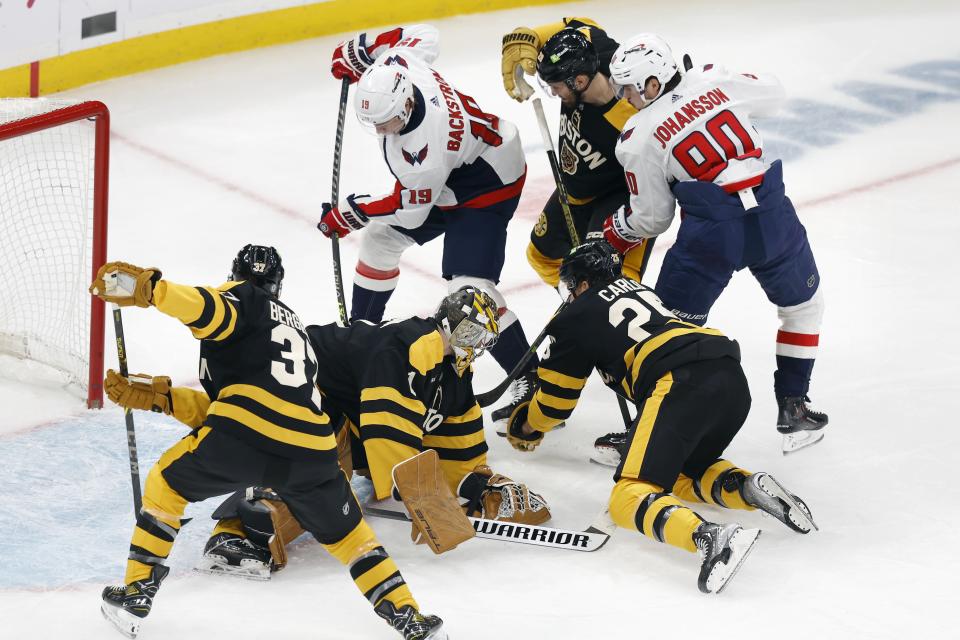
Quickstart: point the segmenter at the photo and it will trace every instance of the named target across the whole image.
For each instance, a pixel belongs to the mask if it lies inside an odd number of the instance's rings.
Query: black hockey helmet
[[[458,373],[462,374],[474,359],[496,343],[500,332],[498,305],[489,294],[475,287],[467,285],[444,297],[433,318],[447,335],[456,356],[456,366]]]
[[[284,270],[279,253],[273,247],[248,244],[241,249],[233,261],[230,276],[231,281],[250,281],[257,286],[262,288],[274,297],[279,298],[284,274]]]
[[[597,240],[582,244],[572,249],[562,261],[559,272],[560,281],[571,294],[581,282],[588,281],[591,285],[605,284],[621,276],[621,259],[619,253],[612,248],[605,240]]]
[[[566,27],[548,39],[539,52],[537,68],[538,75],[544,83],[563,82],[571,91],[575,91],[574,80],[579,75],[585,75],[592,79],[599,69],[599,58],[593,43],[579,30]]]

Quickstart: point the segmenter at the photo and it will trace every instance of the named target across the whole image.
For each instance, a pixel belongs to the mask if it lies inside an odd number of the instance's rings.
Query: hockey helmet
[[[588,281],[591,285],[604,284],[622,276],[620,254],[612,248],[605,240],[597,240],[582,244],[572,249],[562,261],[559,272],[560,282],[572,294],[582,281]]]
[[[564,28],[548,39],[541,49],[538,56],[537,71],[538,77],[545,83],[563,82],[570,90],[576,92],[574,85],[575,78],[579,75],[585,75],[592,79],[598,71],[599,65],[598,55],[593,44],[581,31],[571,28]]]
[[[284,274],[284,270],[279,253],[273,247],[248,244],[242,248],[234,259],[229,278],[233,281],[250,281],[257,286],[265,290],[273,297],[279,298]]]
[[[473,286],[464,286],[443,298],[434,316],[435,320],[448,337],[455,354],[457,374],[462,375],[473,360],[495,344],[499,335],[499,322],[498,305],[489,294]]]
[[[358,82],[354,100],[355,111],[360,122],[367,128],[373,128],[387,123],[395,118],[399,118],[404,127],[408,122],[413,109],[407,109],[407,101],[413,99],[414,87],[402,65],[374,65],[363,74]]]
[[[610,62],[611,80],[620,87],[633,86],[643,95],[647,80],[653,76],[661,83],[658,94],[648,102],[652,102],[662,95],[667,85],[679,71],[670,47],[660,36],[650,33],[643,33],[632,37],[617,49]]]

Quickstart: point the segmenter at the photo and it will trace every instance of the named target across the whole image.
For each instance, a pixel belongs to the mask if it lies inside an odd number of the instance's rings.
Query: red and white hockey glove
[[[626,219],[630,211],[627,206],[622,206],[604,221],[603,228],[604,239],[617,251],[622,255],[631,249],[643,244],[645,238],[630,231],[626,223]]]
[[[368,217],[363,213],[355,202],[355,197],[369,197],[352,195],[346,197],[339,207],[335,207],[330,203],[322,203],[323,213],[317,227],[328,239],[335,233],[340,237],[348,235],[351,231],[363,229],[369,222]]]
[[[357,82],[362,74],[373,62],[366,52],[365,48],[360,45],[357,37],[343,42],[336,47],[332,57],[331,72],[334,78],[341,80],[348,77],[350,84]]]

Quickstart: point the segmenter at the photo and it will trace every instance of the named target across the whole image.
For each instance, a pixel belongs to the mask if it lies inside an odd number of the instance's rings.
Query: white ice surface
[[[409,543],[407,524],[372,520],[425,610],[442,615],[454,639],[662,637],[706,634],[718,638],[955,638],[957,555],[953,547],[960,493],[955,479],[960,441],[954,413],[960,386],[957,289],[960,182],[960,51],[954,35],[960,12],[952,2],[797,3],[621,1],[524,9],[441,21],[441,72],[486,109],[520,124],[529,153],[529,183],[510,231],[503,288],[532,338],[558,302],[555,292],[538,283],[523,257],[529,231],[552,184],[530,108],[507,99],[499,85],[499,38],[514,26],[549,22],[561,15],[590,15],[621,40],[638,31],[656,30],[698,63],[720,62],[733,69],[774,72],[793,98],[857,111],[859,116],[840,124],[832,110],[798,128],[779,120],[759,124],[768,140],[793,145],[784,169],[787,188],[808,230],[823,280],[827,309],[811,395],[832,417],[824,442],[809,450],[781,458],[771,390],[776,313],[748,273],[737,274],[713,310],[709,323],[741,341],[755,408],[727,456],[749,470],[768,470],[809,503],[822,531],[802,537],[759,515],[696,507],[704,517],[764,527],[764,535],[729,590],[715,598],[696,591],[697,558],[622,529],[600,553],[580,554],[476,540],[440,558]],[[238,247],[249,242],[277,245],[287,268],[283,296],[304,320],[317,323],[336,319],[329,246],[314,228],[322,200],[328,199],[338,84],[327,76],[332,37],[201,61],[77,89],[67,95],[105,100],[113,112],[110,257],[161,267],[174,282],[220,283]],[[101,585],[121,579],[132,524],[123,417],[116,408],[90,413],[54,385],[14,383],[0,378],[0,637],[95,639],[117,637],[97,613]],[[390,638],[392,632],[370,612],[343,569],[308,538],[295,543],[290,566],[266,584],[195,575],[189,571],[209,530],[214,500],[194,507],[170,559],[174,569],[140,638]],[[534,454],[520,456],[490,432],[491,462],[498,470],[527,482],[551,502],[556,527],[584,527],[606,501],[612,484],[608,470],[586,462],[594,437],[618,427],[617,405],[598,381],[592,380],[568,428],[551,435]],[[124,316],[131,370],[172,375],[177,382],[195,383],[197,346],[183,326],[155,312],[131,308]],[[428,312],[445,289],[438,270],[441,244],[409,250],[388,315]],[[340,193],[371,192],[392,187],[373,140],[349,117]],[[184,430],[163,416],[137,414],[142,473]],[[897,68],[936,59],[954,66],[933,83],[892,73]],[[499,382],[502,372],[490,358],[478,365],[479,391]],[[358,244],[352,235],[341,242],[348,287]],[[653,283],[669,238],[660,240],[646,280]],[[108,327],[108,366],[115,363]]]

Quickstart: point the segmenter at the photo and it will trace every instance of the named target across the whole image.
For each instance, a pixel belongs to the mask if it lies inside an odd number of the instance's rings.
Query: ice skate
[[[595,451],[590,455],[590,460],[595,463],[600,465],[612,467],[618,467],[621,461],[623,450],[627,441],[627,432],[617,432],[609,433],[596,439],[594,445]]]
[[[806,534],[812,530],[819,530],[806,504],[798,497],[790,493],[774,478],[769,473],[759,472],[746,478],[741,489],[741,495],[748,504],[779,520],[791,529],[799,533]]]
[[[753,547],[761,532],[759,529],[745,529],[735,523],[725,525],[703,522],[692,535],[702,561],[701,569],[698,579],[698,587],[702,593],[719,593],[723,591],[734,576]]]
[[[441,619],[434,615],[423,615],[411,606],[406,605],[397,610],[391,601],[383,600],[375,609],[376,613],[386,621],[403,636],[404,640],[446,640],[447,636]]]
[[[150,612],[152,604],[160,585],[169,572],[169,568],[163,565],[156,565],[152,570],[150,576],[147,580],[135,581],[129,585],[108,586],[103,590],[102,595],[101,613],[120,633],[129,638],[135,638],[138,634],[141,622]]]
[[[231,533],[220,533],[210,538],[205,546],[204,553],[195,571],[203,573],[233,576],[256,580],[269,580],[271,575],[271,553],[268,549],[255,544],[246,539]]]
[[[782,449],[784,455],[788,454],[813,445],[823,439],[824,435],[822,430],[829,422],[827,414],[813,410],[806,404],[811,401],[808,396],[793,396],[789,397],[778,397],[778,417],[777,430],[784,435]]]
[[[492,421],[498,424],[498,433],[500,433],[502,427],[505,435],[506,422],[517,406],[532,399],[537,387],[536,383],[538,378],[536,370],[532,369],[521,375],[515,379],[511,386],[512,400],[507,404],[493,411],[491,415]]]

